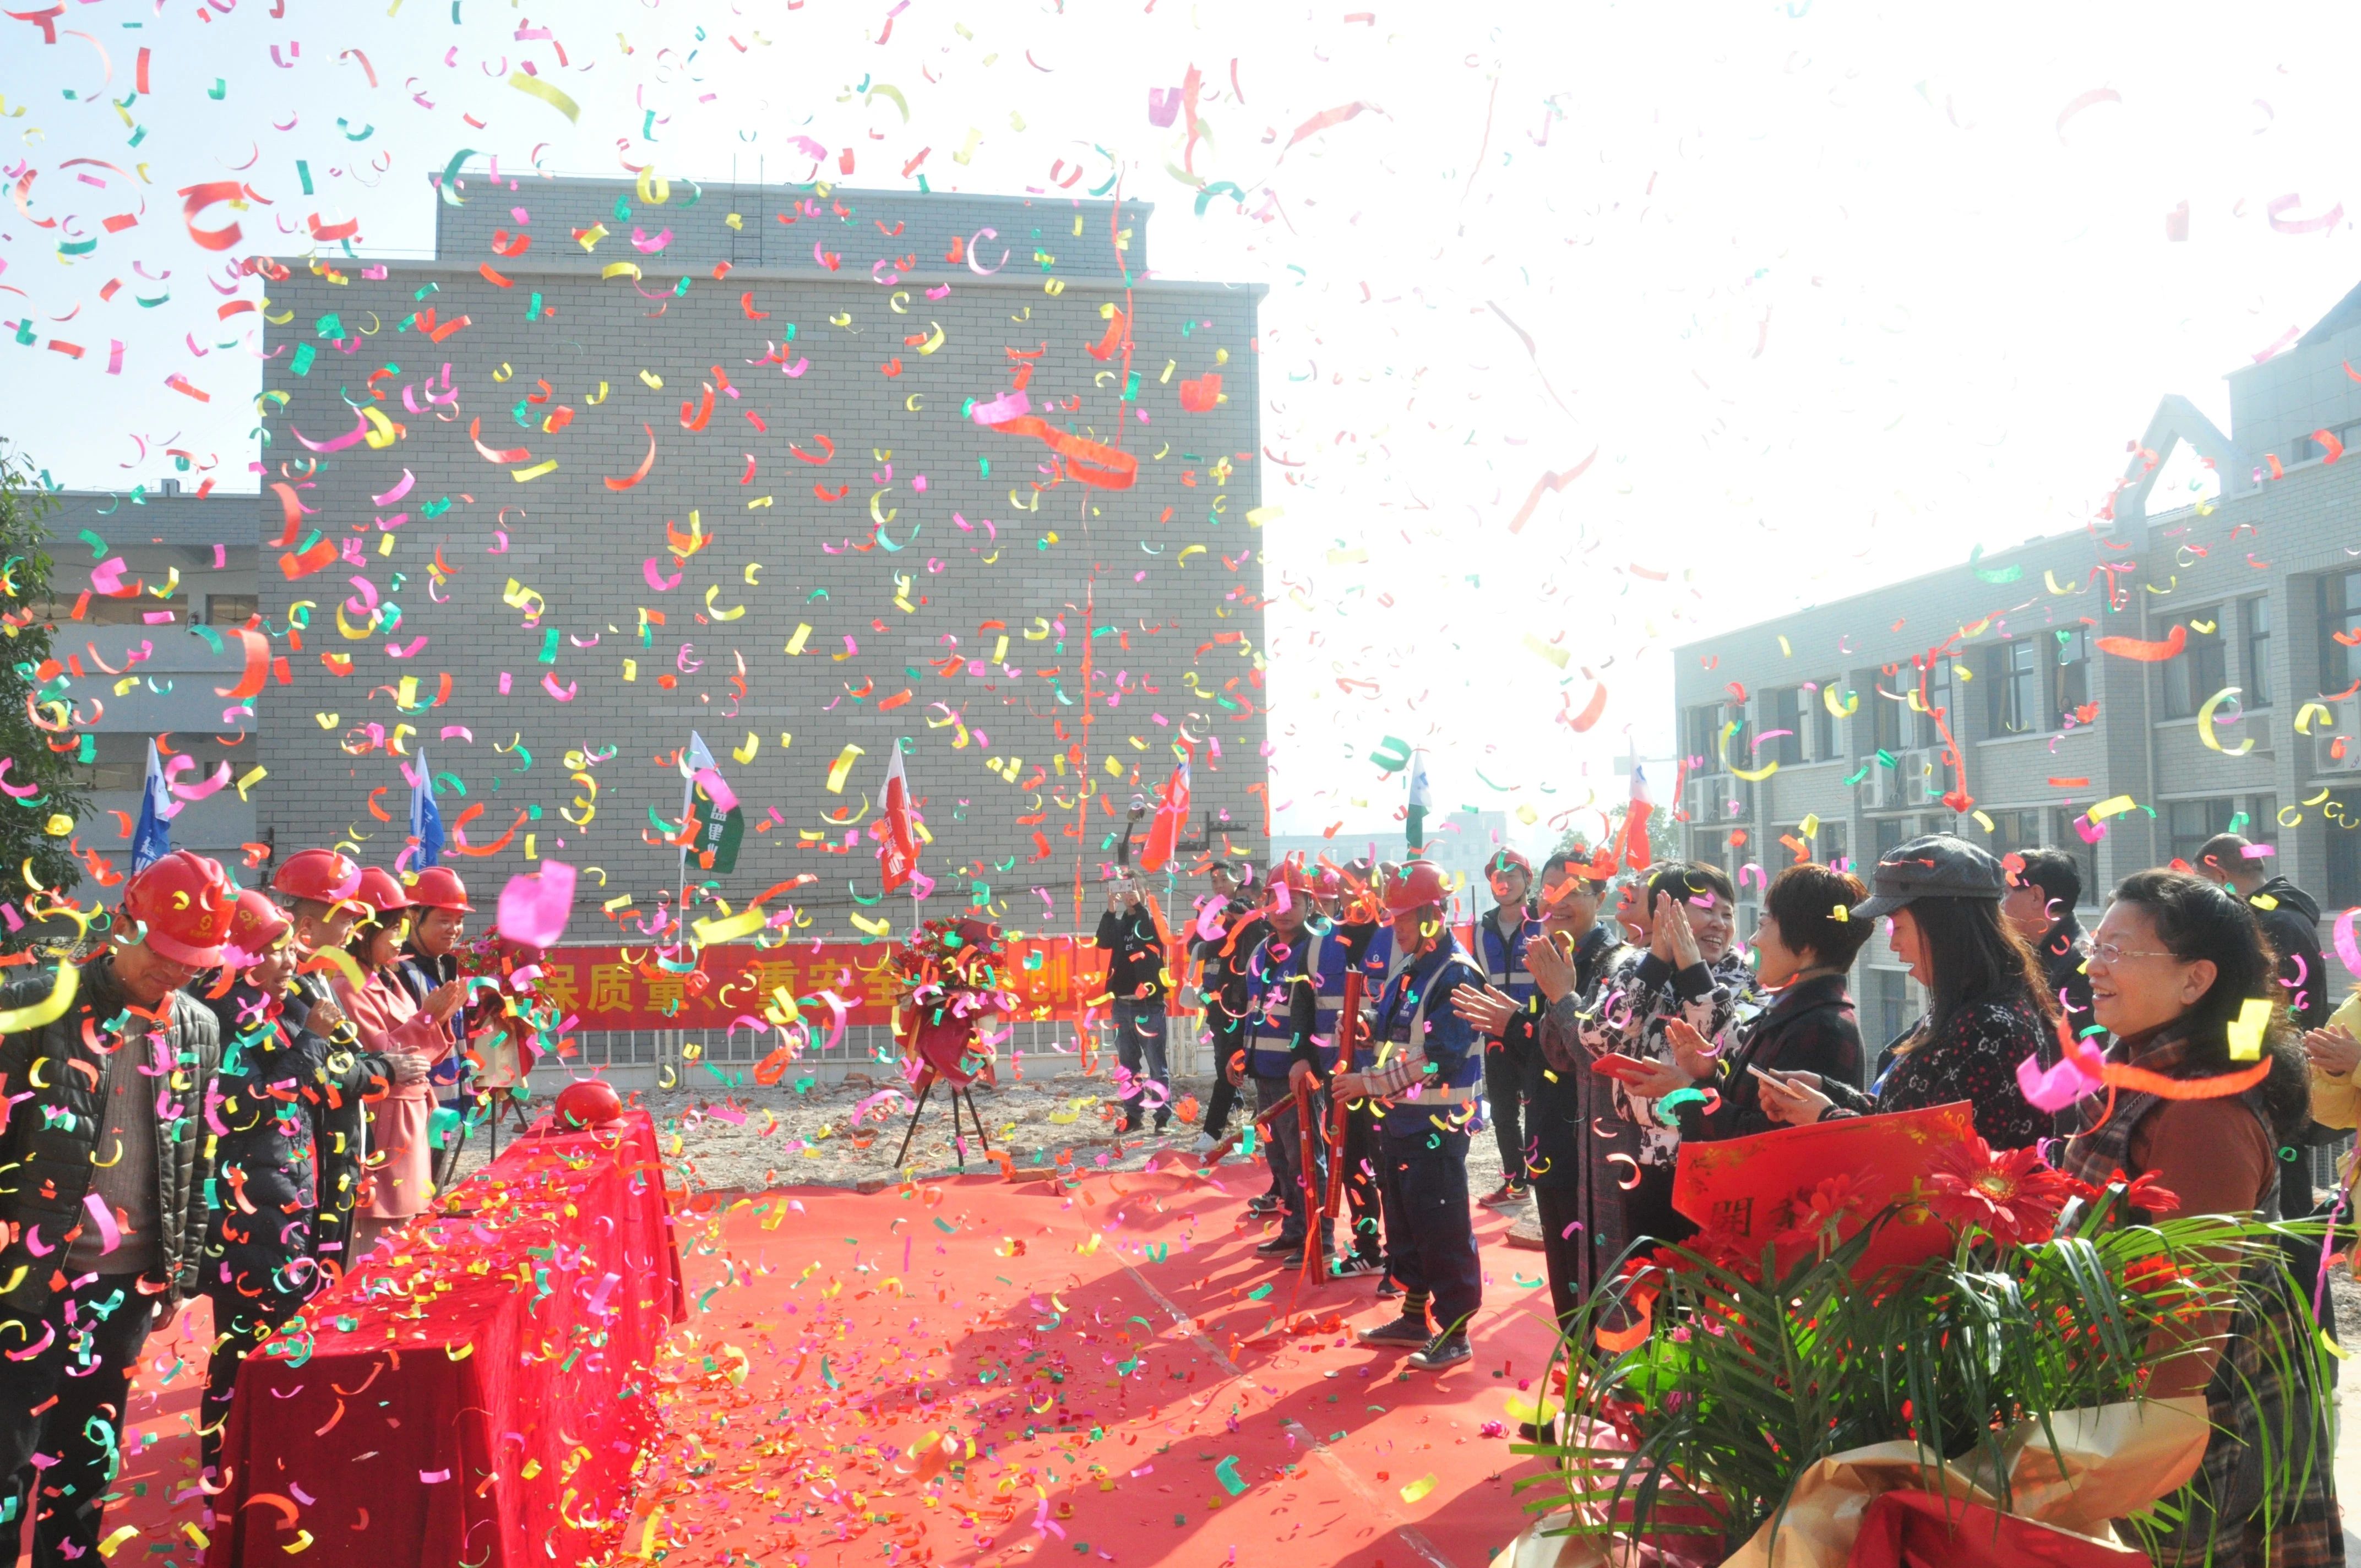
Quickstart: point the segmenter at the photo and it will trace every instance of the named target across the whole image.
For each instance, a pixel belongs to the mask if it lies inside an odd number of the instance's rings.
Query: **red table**
[[[580,1561],[612,1549],[629,1515],[631,1469],[658,1424],[651,1369],[665,1325],[686,1315],[680,1271],[653,1126],[646,1112],[598,1132],[525,1137],[451,1195],[456,1214],[414,1224],[386,1255],[308,1307],[291,1344],[254,1356],[243,1367],[224,1447],[228,1486],[215,1500],[209,1567],[285,1563],[302,1530],[322,1550],[311,1561],[412,1568],[422,1563],[486,1568]]]

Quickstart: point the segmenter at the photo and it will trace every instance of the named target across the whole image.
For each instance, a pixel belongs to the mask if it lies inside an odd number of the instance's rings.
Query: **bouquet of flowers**
[[[963,1085],[989,1068],[994,1053],[976,1040],[977,1024],[989,1014],[1016,1013],[1021,999],[1004,982],[1005,948],[998,926],[972,917],[950,916],[930,920],[921,925],[890,959],[886,970],[895,986],[894,1029],[915,1079],[929,1070],[957,1085]]]
[[[1663,1246],[1594,1294],[1568,1330],[1560,1442],[1520,1449],[1554,1457],[1561,1467],[1519,1484],[1532,1511],[1560,1509],[1503,1555],[1519,1567],[1633,1561],[1705,1564],[1845,1563],[1870,1527],[1904,1530],[1913,1507],[1932,1513],[1945,1531],[1978,1513],[2006,1551],[1959,1561],[2146,1562],[2108,1528],[2124,1522],[2142,1542],[2177,1520],[2211,1432],[2203,1398],[2153,1398],[2169,1369],[2220,1349],[2232,1324],[2244,1343],[2224,1365],[2272,1395],[2259,1445],[2274,1452],[2264,1491],[2290,1496],[2324,1453],[2329,1384],[2322,1348],[2292,1292],[2280,1243],[2303,1227],[2223,1216],[2177,1216],[2178,1201],[2147,1179],[2094,1189],[2043,1164],[2033,1149],[1995,1155],[1974,1136],[1929,1146],[1897,1177],[1889,1159],[1866,1179],[1825,1162],[1790,1185],[1757,1183],[1744,1207],[1683,1204],[1707,1225],[1683,1246]],[[1891,1137],[1874,1117],[1851,1125]],[[1868,1561],[1916,1561],[1899,1550]]]

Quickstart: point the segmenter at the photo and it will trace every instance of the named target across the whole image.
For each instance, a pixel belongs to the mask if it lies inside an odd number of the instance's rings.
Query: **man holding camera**
[[[1163,1132],[1170,1117],[1166,1002],[1170,988],[1161,922],[1152,904],[1126,867],[1110,879],[1108,905],[1096,930],[1095,946],[1109,953],[1107,981],[1119,1062],[1130,1078],[1122,1100],[1126,1110],[1125,1133],[1141,1129],[1148,1082],[1155,1084],[1154,1130]]]

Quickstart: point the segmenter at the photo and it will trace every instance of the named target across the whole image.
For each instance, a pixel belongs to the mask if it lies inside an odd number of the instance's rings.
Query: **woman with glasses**
[[[1910,974],[1928,993],[1928,1011],[1883,1053],[1871,1091],[1812,1073],[1758,1075],[1762,1112],[1773,1123],[1795,1125],[1841,1116],[1914,1110],[1965,1100],[1972,1104],[1975,1131],[1996,1151],[2030,1146],[2054,1132],[2052,1118],[2028,1102],[2018,1084],[2017,1066],[2054,1036],[2055,1016],[2037,962],[2024,939],[2001,915],[2005,873],[1992,855],[1950,835],[1929,835],[1891,850],[1875,867],[1873,897],[1848,910],[1849,922],[1889,916],[1891,946]]]
[[[2122,1089],[2083,1102],[2087,1127],[2067,1142],[2059,1168],[2093,1186],[2146,1177],[2174,1198],[2178,1213],[2278,1215],[2276,1149],[2299,1138],[2309,1122],[2305,1058],[2288,1018],[2273,957],[2248,906],[2205,878],[2152,870],[2125,879],[2095,934],[2089,964],[2094,1019],[2114,1037],[2107,1059],[2172,1080],[2221,1080],[2262,1070],[2259,1080],[2236,1093],[2191,1098]],[[2182,1516],[2150,1550],[2158,1564],[2305,1565],[2341,1562],[2341,1524],[2332,1480],[2333,1446],[2322,1419],[2326,1376],[2304,1294],[2321,1249],[2314,1239],[2300,1277],[2282,1270],[2280,1251],[2269,1247],[2253,1264],[2255,1292],[2229,1322],[2219,1313],[2180,1326],[2191,1353],[2163,1364],[2146,1393],[2160,1398],[2204,1392],[2214,1433],[2190,1488],[2168,1500]]]

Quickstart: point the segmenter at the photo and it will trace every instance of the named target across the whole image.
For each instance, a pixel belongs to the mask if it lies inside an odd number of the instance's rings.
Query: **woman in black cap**
[[[1975,1130],[1995,1151],[2030,1146],[2054,1132],[2052,1118],[2027,1102],[2018,1083],[2017,1064],[2038,1054],[2054,1035],[2055,1016],[2038,965],[2027,945],[2000,913],[2006,878],[2000,863],[1982,850],[1950,835],[1929,835],[1890,850],[1875,868],[1872,897],[1848,911],[1851,922],[1890,916],[1892,948],[1928,995],[1928,1012],[1882,1053],[1872,1092],[1811,1074],[1760,1074],[1761,1110],[1773,1122],[1797,1125],[1834,1117],[1913,1110],[1965,1100],[1972,1103]]]

